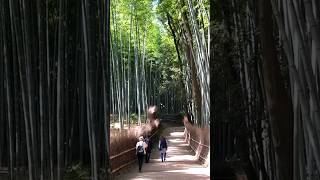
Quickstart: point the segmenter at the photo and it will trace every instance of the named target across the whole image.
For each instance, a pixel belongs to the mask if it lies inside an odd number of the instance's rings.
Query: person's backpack
[[[143,144],[142,144],[138,146],[137,150],[137,154],[144,154],[144,151]]]

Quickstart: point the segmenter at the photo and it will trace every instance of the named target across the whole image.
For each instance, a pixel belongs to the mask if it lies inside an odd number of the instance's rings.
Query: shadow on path
[[[143,164],[141,173],[138,172],[138,166],[137,162],[133,164],[124,170],[120,170],[117,174],[113,179],[118,180],[124,180],[128,179],[137,180],[153,180],[157,179],[176,180],[180,179],[187,180],[206,180],[210,179],[210,172],[209,168],[203,167],[196,159],[193,152],[188,145],[184,140],[184,126],[178,127],[170,127],[165,129],[162,134],[167,138],[168,144],[167,157],[165,162],[161,162],[159,152],[157,148],[159,142],[154,142],[154,145],[150,161],[151,162]]]

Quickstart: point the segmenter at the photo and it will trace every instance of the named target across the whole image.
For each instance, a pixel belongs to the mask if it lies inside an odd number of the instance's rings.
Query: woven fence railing
[[[196,153],[200,160],[204,162],[208,160],[207,157],[208,153],[210,153],[210,145],[201,143],[198,139],[199,139],[199,137],[195,137],[195,133],[190,133],[186,127],[184,132],[185,136],[185,139],[189,145],[192,150]]]
[[[131,147],[117,154],[110,157],[111,169],[111,173],[113,173],[135,162],[137,159],[135,152],[135,147]],[[159,130],[160,129],[156,129],[154,133],[149,137],[152,139],[153,139],[155,135],[156,135]]]

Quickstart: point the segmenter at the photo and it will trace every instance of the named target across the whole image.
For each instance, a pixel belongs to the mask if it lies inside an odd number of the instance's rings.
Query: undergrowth
[[[64,180],[86,180],[90,179],[90,169],[81,165],[81,163],[77,163],[77,164],[72,165],[67,169],[65,173]]]

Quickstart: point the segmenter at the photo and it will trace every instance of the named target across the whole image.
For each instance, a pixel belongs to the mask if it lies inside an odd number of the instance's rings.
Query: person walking
[[[149,146],[142,140],[144,140],[142,135],[141,137],[140,135],[139,140],[136,144],[136,153],[138,160],[139,168],[139,172],[141,172],[144,156],[146,153],[146,148]]]
[[[153,144],[152,146],[152,141],[150,135],[150,133],[146,139],[145,137],[145,143],[147,144],[146,153],[145,162],[148,163],[150,159],[152,148]]]
[[[163,163],[166,159],[166,153],[168,146],[167,148],[167,143],[166,139],[162,136],[160,140],[159,141],[159,146],[160,156]]]

